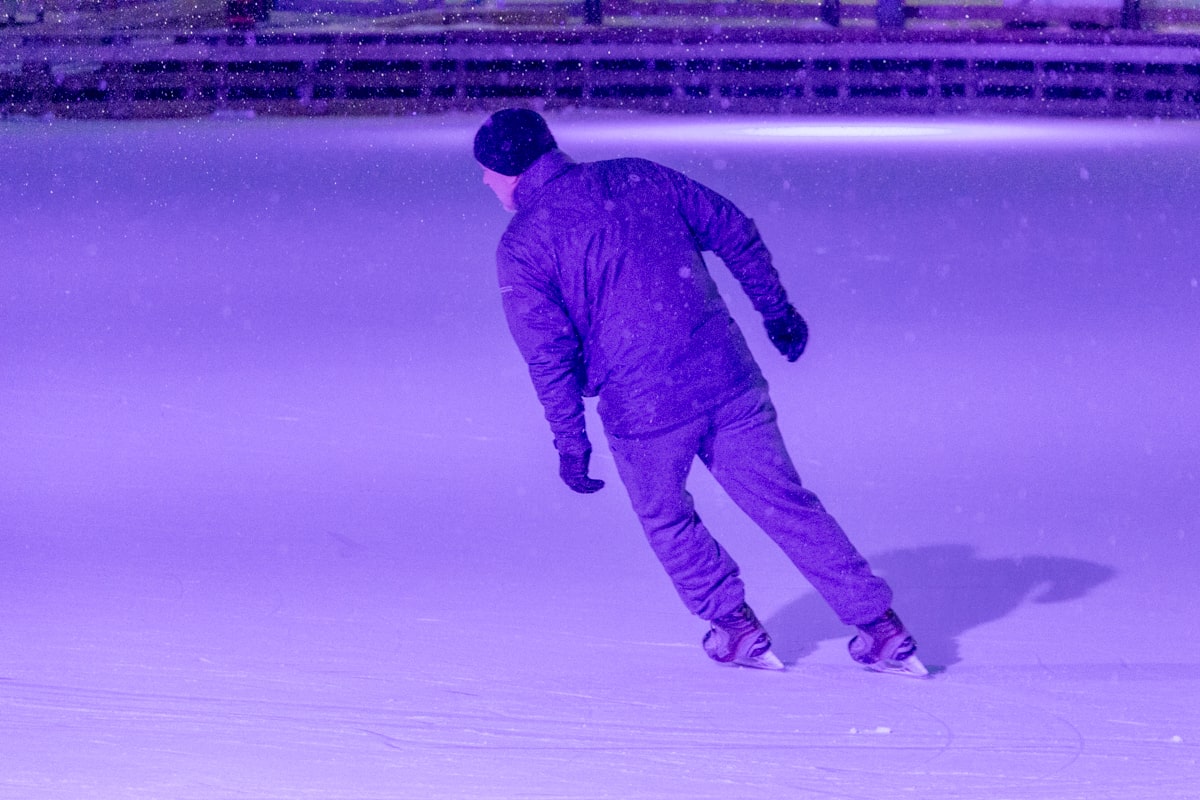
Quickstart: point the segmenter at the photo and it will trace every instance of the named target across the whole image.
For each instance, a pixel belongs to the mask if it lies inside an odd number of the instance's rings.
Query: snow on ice
[[[800,471],[888,580],[935,676],[920,682],[862,672],[844,653],[850,633],[700,470],[692,483],[699,511],[742,564],[753,602],[790,669],[777,675],[716,667],[698,647],[705,626],[685,614],[646,547],[595,426],[595,473],[610,485],[594,497],[575,496],[558,483],[548,432],[498,308],[491,255],[506,220],[469,156],[476,117],[128,122],[0,121],[0,798],[165,798],[914,798],[1078,800],[1193,797],[1200,777],[1196,629],[1200,324],[1195,268],[1199,127],[1189,122],[705,119],[564,114],[550,117],[562,147],[579,159],[640,154],[684,170],[732,198],[758,221],[794,300],[813,326],[809,352],[793,366],[777,356],[730,278],[721,282],[765,369]]]

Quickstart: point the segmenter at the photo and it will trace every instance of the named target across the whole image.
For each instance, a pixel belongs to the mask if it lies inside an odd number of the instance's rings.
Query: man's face
[[[514,190],[520,176],[509,176],[498,173],[483,167],[483,183],[493,191],[506,211],[515,212]]]

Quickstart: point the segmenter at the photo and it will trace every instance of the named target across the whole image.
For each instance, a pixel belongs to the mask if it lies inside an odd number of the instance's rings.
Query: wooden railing
[[[934,22],[952,25],[978,25],[982,23],[1022,27],[1056,24],[1078,27],[1139,29],[1144,26],[1173,25],[1200,25],[1200,2],[1194,7],[1172,7],[1135,0],[1057,5],[1030,3],[1014,4],[979,2],[942,2],[935,0],[872,0],[866,2],[766,0],[739,0],[735,2],[705,2],[701,0],[593,0],[601,12],[600,23],[606,18],[677,18],[707,20],[766,20],[773,21],[818,20],[835,27],[846,21],[874,20],[880,27],[903,28],[913,22]]]
[[[706,0],[515,0],[298,0],[274,0],[280,10],[318,10],[376,18],[387,17],[393,26],[428,24],[457,25],[485,22],[514,25],[601,26],[637,24],[658,25],[793,25],[810,23],[829,26],[866,25],[887,29],[939,27],[1032,29],[1057,26],[1083,30],[1125,29],[1132,30],[1194,26],[1200,33],[1200,0],[1190,7],[1168,5],[1140,0],[1112,0],[1072,5],[1004,2],[1000,0],[744,0],[717,2]]]

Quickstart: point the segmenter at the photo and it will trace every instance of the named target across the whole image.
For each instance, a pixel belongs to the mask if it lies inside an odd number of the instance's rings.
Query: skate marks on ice
[[[402,800],[627,797],[647,800],[755,797],[764,794],[807,798],[944,797],[968,800],[1101,800],[1122,797],[1190,798],[1185,770],[1196,750],[1182,710],[1168,711],[1179,684],[1146,686],[1137,707],[1157,720],[1108,717],[1079,694],[1106,696],[1107,681],[1069,674],[1031,686],[1023,673],[934,682],[893,681],[846,668],[818,665],[787,677],[747,670],[719,670],[668,650],[644,664],[576,662],[551,669],[531,663],[472,665],[467,659],[430,670],[383,669],[360,658],[342,659],[331,650],[285,669],[266,665],[244,672],[192,669],[186,683],[105,689],[90,681],[0,681],[9,723],[28,735],[1,747],[22,766],[0,779],[0,795],[34,799],[84,796],[141,798],[312,797]],[[72,751],[52,787],[45,769]]]
[[[871,566],[888,579],[896,592],[896,609],[917,640],[919,656],[934,675],[961,662],[959,638],[972,629],[1006,617],[1026,603],[1061,603],[1079,599],[1117,574],[1111,567],[1079,559],[1053,556],[994,558],[980,557],[972,546],[963,544],[938,544],[892,551],[870,556]],[[794,664],[814,652],[822,641],[848,639],[852,632],[832,615],[820,597],[810,592],[775,613],[765,624],[772,635],[775,651],[786,664]],[[1002,664],[1007,654],[997,653],[991,664]]]

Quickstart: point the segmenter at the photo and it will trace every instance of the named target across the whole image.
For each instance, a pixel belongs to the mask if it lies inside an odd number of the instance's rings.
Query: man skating
[[[490,116],[475,136],[474,156],[484,169],[484,182],[514,215],[498,246],[497,267],[504,312],[553,432],[562,480],[575,492],[592,493],[605,485],[588,474],[591,446],[585,427],[583,397],[594,396],[615,462],[650,544],[689,610],[712,625],[702,645],[717,662],[764,668],[783,668],[763,627],[747,604],[738,566],[700,521],[685,483],[697,455],[736,504],[773,539],[845,623],[860,629],[849,645],[852,658],[876,671],[928,674],[915,655],[915,643],[891,608],[892,590],[870,568],[814,494],[803,488],[779,433],[766,382],[706,268],[701,252],[713,251],[733,273],[763,318],[771,342],[792,362],[805,351],[807,324],[790,304],[754,223],[723,197],[678,172],[640,158],[577,164],[559,149],[543,118],[531,110],[507,109]]]

